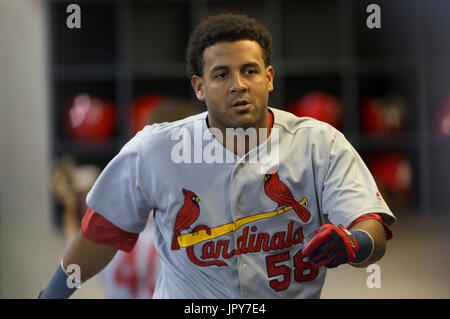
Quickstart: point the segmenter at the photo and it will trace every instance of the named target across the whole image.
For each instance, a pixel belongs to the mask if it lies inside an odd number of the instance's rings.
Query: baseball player
[[[82,230],[65,255],[47,287],[40,294],[40,298],[68,298],[75,289],[66,284],[73,274],[65,270],[71,265],[79,265],[82,283],[96,274],[114,257],[117,250],[130,251],[149,218],[154,218],[156,248],[161,260],[161,269],[153,298],[319,298],[327,269],[348,263],[361,268],[383,257],[387,240],[393,237],[389,227],[396,219],[381,196],[371,175],[358,154],[341,133],[328,124],[309,118],[305,118],[268,106],[269,93],[273,90],[274,69],[271,65],[272,51],[271,36],[264,26],[242,15],[221,14],[207,19],[192,32],[187,49],[187,69],[197,98],[206,103],[207,111],[178,121],[147,126],[128,142],[104,170],[87,196],[88,211],[82,222]],[[256,144],[251,134],[238,135],[257,130]]]

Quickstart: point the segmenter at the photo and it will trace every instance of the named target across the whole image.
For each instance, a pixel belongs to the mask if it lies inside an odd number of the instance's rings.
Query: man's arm
[[[366,267],[382,258],[385,253],[386,249],[386,234],[384,226],[378,221],[374,219],[367,219],[359,222],[354,225],[350,230],[360,230],[364,231],[369,234],[373,242],[373,249],[371,255],[364,261],[360,263],[349,263],[356,267]]]
[[[112,260],[117,250],[116,248],[109,246],[95,243],[85,238],[83,234],[80,232],[73,241],[70,247],[66,253],[61,263],[58,267],[46,288],[39,294],[39,299],[63,299],[68,298],[72,295],[76,288],[72,285],[68,285],[69,280],[71,280],[65,270],[71,265],[77,265],[80,270],[79,278],[81,284],[98,273]]]
[[[74,240],[63,258],[62,264],[65,270],[68,265],[75,264],[80,267],[81,274],[81,281],[82,283],[99,273],[114,257],[117,251],[118,250],[114,247],[95,243],[89,240],[80,232]]]

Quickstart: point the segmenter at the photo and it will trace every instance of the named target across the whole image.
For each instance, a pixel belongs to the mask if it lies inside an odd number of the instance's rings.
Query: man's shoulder
[[[183,128],[191,128],[195,122],[199,121],[203,121],[206,117],[207,112],[203,112],[198,114],[197,114],[178,120],[171,122],[167,122],[157,123],[150,125],[148,125],[141,131],[142,135],[163,134],[171,133],[173,130],[177,130]]]
[[[270,109],[274,115],[274,127],[278,127],[282,129],[291,134],[301,134],[305,133],[311,136],[324,136],[322,137],[333,139],[339,132],[338,130],[326,122],[320,121],[310,117],[300,117],[293,114],[289,112],[279,109],[270,107]]]
[[[154,123],[156,124],[147,125],[128,141],[125,149],[136,149],[143,148],[149,150],[153,149],[156,147],[160,149],[165,145],[167,146],[174,134],[185,128],[189,130],[193,129],[195,123],[202,123],[202,122],[206,116],[206,112],[197,114],[176,121],[170,122]]]
[[[171,122],[167,122],[157,123],[150,125],[145,126],[142,130],[137,133],[135,136],[143,140],[148,140],[149,137],[162,137],[166,136],[170,137],[173,133],[173,132],[185,128],[189,130],[193,129],[195,122],[201,123],[206,117],[207,112],[204,112]]]

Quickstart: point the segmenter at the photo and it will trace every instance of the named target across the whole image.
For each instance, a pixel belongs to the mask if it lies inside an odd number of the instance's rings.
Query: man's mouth
[[[242,99],[238,100],[232,103],[232,106],[235,107],[240,107],[245,106],[249,104],[249,101],[247,100]]]

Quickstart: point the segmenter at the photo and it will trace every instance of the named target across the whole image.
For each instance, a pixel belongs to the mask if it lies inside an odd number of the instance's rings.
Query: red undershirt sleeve
[[[119,228],[102,216],[93,210],[88,208],[81,222],[81,231],[85,238],[96,243],[111,246],[123,251],[130,252],[133,248],[138,238],[139,234],[125,231]]]
[[[363,220],[370,219],[374,219],[378,221],[384,226],[386,234],[386,240],[389,240],[393,238],[393,234],[387,223],[385,222],[380,214],[372,213],[368,214],[366,214],[361,216],[352,222],[347,228],[350,229],[357,223]]]

